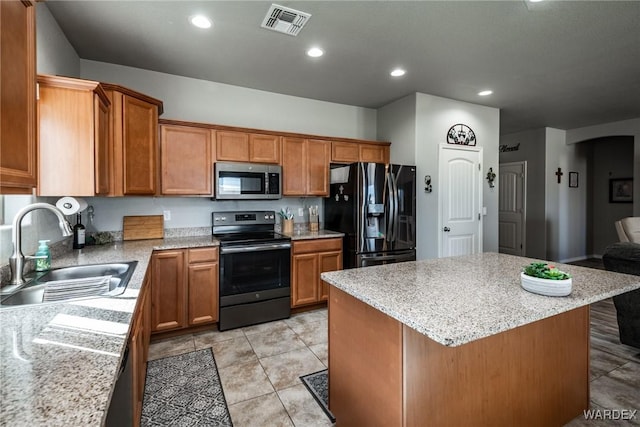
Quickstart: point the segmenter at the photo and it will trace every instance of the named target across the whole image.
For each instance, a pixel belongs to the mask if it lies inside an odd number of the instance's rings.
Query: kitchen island
[[[321,278],[330,284],[329,311],[329,403],[339,425],[434,426],[562,426],[589,407],[589,304],[640,287],[640,277],[560,264],[559,268],[573,275],[573,291],[568,297],[548,297],[529,293],[520,287],[520,273],[525,265],[536,260],[495,253],[480,254],[323,273]]]

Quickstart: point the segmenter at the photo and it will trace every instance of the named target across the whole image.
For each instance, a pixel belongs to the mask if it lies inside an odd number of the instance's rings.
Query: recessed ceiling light
[[[323,55],[324,53],[325,52],[321,49],[317,47],[312,47],[314,48],[310,48],[307,52],[307,55],[311,57],[319,57]]]
[[[532,3],[535,3],[543,1],[544,0],[528,0]]]
[[[195,15],[190,18],[190,20],[191,24],[199,28],[204,28],[202,29],[210,28],[212,25],[211,21],[205,16],[203,15]]]
[[[405,75],[406,71],[405,70],[400,68],[396,68],[390,72],[390,75],[394,77],[399,77]]]
[[[491,90],[485,90],[478,92],[478,95],[481,96],[487,96],[492,94],[494,92]]]

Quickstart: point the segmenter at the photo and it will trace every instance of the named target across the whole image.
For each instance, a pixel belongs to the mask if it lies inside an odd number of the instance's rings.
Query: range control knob
[[[273,215],[269,215],[269,219],[274,219],[274,215],[272,214]]]
[[[222,216],[224,217],[220,217],[221,222],[222,221],[226,221],[226,217]]]

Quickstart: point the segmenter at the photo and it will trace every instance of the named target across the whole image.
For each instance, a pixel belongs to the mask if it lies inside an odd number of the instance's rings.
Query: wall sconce
[[[496,174],[493,172],[492,167],[490,167],[486,177],[487,180],[490,188],[494,188],[495,184],[494,183],[495,177],[496,179]]]
[[[425,185],[424,191],[427,193],[431,193],[432,191],[431,177],[430,175],[426,175],[424,179]]]

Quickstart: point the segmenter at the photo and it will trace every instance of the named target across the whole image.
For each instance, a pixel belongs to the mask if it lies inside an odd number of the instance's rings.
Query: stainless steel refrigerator
[[[344,256],[343,265],[344,269],[416,260],[416,195],[415,166],[378,164],[361,162],[347,165],[331,164],[330,198],[325,199],[324,212],[324,227],[330,230],[339,231],[345,234],[343,248]]]

